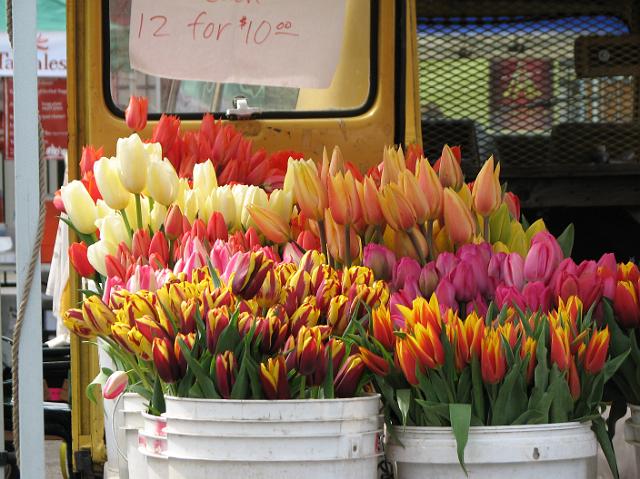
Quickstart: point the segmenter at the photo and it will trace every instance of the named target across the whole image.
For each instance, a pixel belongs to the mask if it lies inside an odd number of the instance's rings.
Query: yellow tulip
[[[163,156],[162,147],[160,143],[143,143],[144,150],[147,155],[149,161],[163,161]]]
[[[96,183],[104,201],[111,208],[115,210],[122,210],[128,205],[132,198],[132,194],[125,188],[120,180],[119,173],[119,168],[118,160],[114,157],[110,158],[104,157],[94,163],[94,171]]]
[[[248,185],[234,185],[231,187],[231,191],[234,202],[234,220],[233,224],[235,229],[240,229],[242,226],[242,215],[243,209],[245,202],[245,197],[248,191],[249,187]]]
[[[150,213],[150,225],[153,231],[159,231],[163,225],[168,211],[167,207],[159,203],[155,203]]]
[[[195,165],[193,169],[193,189],[197,194],[199,203],[203,204],[212,191],[218,186],[216,172],[213,163],[209,160]]]
[[[236,205],[232,189],[228,184],[217,188],[211,196],[213,201],[213,211],[219,211],[223,216],[227,226],[230,231],[235,230],[239,228],[239,223],[236,222]]]
[[[248,187],[246,194],[244,196],[244,201],[241,210],[241,223],[244,228],[247,229],[252,226],[256,226],[251,217],[248,210],[248,206],[253,205],[264,207],[268,207],[268,198],[266,192],[260,187],[252,185]]]
[[[96,225],[100,230],[100,237],[109,247],[111,254],[114,254],[121,242],[125,242],[130,248],[131,244],[131,240],[126,226],[121,215],[115,212],[101,219],[96,221]]]
[[[470,242],[475,232],[475,223],[470,210],[459,195],[451,188],[445,188],[444,193],[444,218],[447,230],[450,238],[455,245],[462,245]]]
[[[138,135],[134,133],[130,137],[118,139],[116,147],[116,156],[119,162],[119,169],[121,184],[130,192],[136,194],[140,194],[145,188],[147,181],[147,169],[149,161],[149,155],[143,143]]]
[[[318,221],[324,219],[324,211],[327,206],[327,193],[326,189],[322,184],[315,165],[313,162],[305,161],[294,161],[289,163],[289,167],[293,167],[293,189],[296,200],[302,212],[307,218]]]
[[[97,217],[97,212],[95,204],[92,198],[81,181],[75,180],[62,187],[61,194],[67,216],[76,229],[81,233],[86,234],[93,234],[96,230],[95,222]]]
[[[381,209],[385,219],[390,227],[396,230],[406,231],[416,224],[416,214],[411,204],[404,195],[398,184],[394,183],[390,183],[383,187],[378,196]]]
[[[110,214],[115,212],[115,210],[111,208],[101,199],[99,199],[96,203],[96,207],[97,219],[101,219]]]
[[[149,195],[157,202],[167,207],[173,203],[177,196],[179,188],[179,178],[173,166],[167,159],[160,161],[149,161],[147,176],[148,175],[146,188]]]

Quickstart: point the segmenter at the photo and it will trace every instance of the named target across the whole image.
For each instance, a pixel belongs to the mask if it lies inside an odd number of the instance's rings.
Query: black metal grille
[[[493,153],[504,165],[527,168],[547,164],[627,163],[636,165],[640,160],[640,125],[637,106],[640,45],[637,37],[631,35],[625,21],[617,16],[604,14],[543,16],[539,16],[469,17],[460,16],[418,17],[419,84],[425,153],[431,158],[437,157],[444,143],[462,146],[463,160],[468,164],[477,164]],[[449,0],[429,2],[446,10]]]

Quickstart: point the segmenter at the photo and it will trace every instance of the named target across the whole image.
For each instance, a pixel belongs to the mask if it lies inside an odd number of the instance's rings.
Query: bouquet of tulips
[[[616,468],[612,446],[599,411],[604,385],[614,374],[629,352],[609,358],[610,335],[608,327],[600,328],[594,322],[591,310],[585,312],[581,301],[574,296],[565,302],[561,300],[558,308],[546,314],[527,312],[505,306],[500,312],[492,303],[484,317],[474,311],[462,318],[450,308],[442,312],[436,297],[430,299],[418,298],[409,306],[399,306],[402,317],[400,324],[392,322],[389,309],[383,306],[373,309],[368,324],[358,324],[359,332],[345,338],[360,346],[360,354],[370,370],[375,372],[374,385],[383,398],[386,417],[391,424],[417,426],[451,426],[457,442],[459,461],[464,468],[464,452],[470,426],[532,424],[543,424],[571,421],[593,421],[593,427],[614,472]]]
[[[363,359],[358,349],[336,337],[346,329],[349,321],[363,318],[368,313],[366,309],[386,305],[389,297],[385,284],[374,280],[372,272],[363,266],[339,271],[327,266],[322,255],[314,251],[305,254],[299,266],[289,263],[276,263],[262,252],[236,252],[221,273],[211,265],[193,270],[189,276],[184,273],[169,276],[163,285],[154,291],[142,290],[133,293],[125,289],[113,290],[107,303],[95,295],[85,299],[80,308],[68,310],[63,319],[68,328],[85,339],[100,337],[107,343],[119,369],[128,373],[130,388],[148,399],[154,412],[163,412],[163,394],[210,398],[265,398],[269,399],[347,397],[360,394],[368,382]],[[95,386],[104,383],[113,372],[104,370],[89,388],[90,397]],[[126,387],[126,381],[119,381],[120,391]]]

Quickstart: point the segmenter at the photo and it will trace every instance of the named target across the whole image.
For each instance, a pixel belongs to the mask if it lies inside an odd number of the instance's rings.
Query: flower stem
[[[345,225],[345,267],[349,268],[351,266],[351,262],[350,246],[351,248],[350,241],[350,224],[348,223],[346,224]]]
[[[300,245],[295,239],[291,239],[291,241],[301,252],[303,254],[307,252],[307,250]]]
[[[306,378],[307,377],[303,375],[301,379],[299,394],[299,398],[301,399],[305,399]]]
[[[484,231],[484,238],[486,242],[489,242],[490,240],[489,236],[490,232],[490,223],[488,215],[483,217]]]
[[[325,258],[329,263],[329,257],[328,250],[326,233],[324,220],[318,220],[318,226],[320,237],[322,252],[325,256]]]
[[[133,233],[132,229],[130,225],[128,217],[126,213],[126,211],[123,207],[120,211],[121,214],[129,235],[130,239],[132,239]]]
[[[141,199],[140,194],[135,194],[136,211],[137,219],[138,229],[142,229],[142,218]]]
[[[435,244],[434,240],[433,235],[434,220],[429,220],[427,223],[426,239],[429,251],[428,250],[429,260],[433,261],[437,259],[437,254],[435,248]]]

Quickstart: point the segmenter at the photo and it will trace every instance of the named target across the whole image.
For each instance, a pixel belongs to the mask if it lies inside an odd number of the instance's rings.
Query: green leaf
[[[567,381],[564,376],[564,373],[560,372],[556,365],[554,363],[550,375],[550,385],[554,387],[555,393],[552,402],[550,412],[550,423],[558,423],[567,422],[570,414],[573,409],[573,401]]]
[[[603,369],[604,375],[604,382],[607,382],[623,364],[631,352],[631,348],[625,352],[615,357],[606,362]]]
[[[499,388],[498,394],[495,403],[492,408],[493,413],[491,425],[507,425],[512,423],[522,412],[527,406],[527,396],[522,367],[518,365],[511,368]]]
[[[611,471],[614,479],[619,479],[619,473],[616,460],[614,448],[611,440],[607,432],[604,420],[600,415],[592,419],[592,428],[601,447]]]
[[[402,417],[401,417],[403,425],[407,425],[407,419],[411,401],[411,389],[399,389],[396,393],[397,401]]]
[[[153,392],[151,401],[150,406],[151,413],[155,415],[160,415],[166,412],[166,408],[163,390],[162,389],[162,384],[159,376],[156,377],[154,384]]]
[[[456,440],[457,454],[460,464],[466,474],[468,474],[464,461],[464,453],[468,439],[471,416],[471,404],[449,404],[449,411],[450,421],[454,436]]]
[[[213,284],[216,289],[220,288],[222,286],[222,282],[218,273],[218,272],[215,267],[214,267],[210,258],[207,254],[206,256],[207,266],[209,270],[212,280]]]
[[[248,354],[245,350],[236,379],[231,391],[230,396],[231,399],[246,399],[248,394],[249,386],[249,381],[247,367],[247,358]]]
[[[194,357],[186,344],[182,338],[179,338],[178,342],[181,350],[187,362],[188,368],[192,370],[196,380],[196,382],[202,390],[204,397],[210,399],[220,399],[220,397],[216,390],[213,382],[207,371],[204,369]]]
[[[574,243],[575,231],[574,225],[572,223],[567,226],[563,232],[557,239],[562,251],[565,258],[570,257]]]
[[[330,399],[335,399],[334,386],[334,376],[332,356],[332,349],[327,347],[328,351],[328,357],[327,362],[328,368],[326,373],[324,382],[322,388],[323,393],[325,398]]]
[[[95,404],[97,402],[95,394],[97,389],[103,387],[109,377],[113,372],[107,368],[102,368],[98,374],[86,388],[85,392],[89,400]]]
[[[241,343],[242,339],[239,333],[237,324],[239,312],[237,309],[233,314],[228,325],[220,334],[216,347],[215,353],[218,354],[227,351],[233,351]]]
[[[473,398],[472,405],[473,403],[474,415],[476,416],[484,423],[486,416],[484,396],[484,383],[482,377],[479,357],[474,356],[471,363],[472,394]]]

